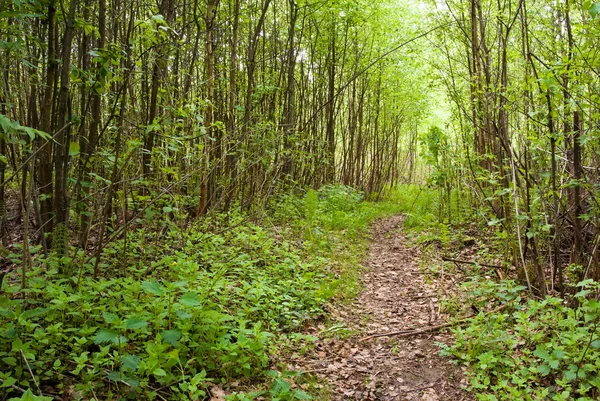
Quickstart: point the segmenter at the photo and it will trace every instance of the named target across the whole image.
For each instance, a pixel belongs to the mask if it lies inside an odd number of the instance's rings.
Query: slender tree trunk
[[[215,87],[214,44],[213,31],[217,8],[219,4],[219,0],[209,0],[207,6],[206,17],[205,21],[206,27],[205,58],[207,89],[207,108],[205,113],[204,122],[206,132],[203,141],[203,161],[204,167],[202,172],[201,195],[197,213],[198,216],[205,214],[209,205],[208,203],[209,197],[208,191],[209,187],[209,169],[212,167],[209,162],[210,156],[210,143],[213,136],[213,121],[215,104],[214,87]]]
[[[228,137],[226,153],[226,161],[225,174],[228,180],[228,185],[225,204],[225,209],[229,209],[229,207],[237,185],[236,159],[235,154],[239,151],[236,148],[238,139],[236,133],[236,109],[235,109],[237,98],[237,74],[238,64],[237,66],[239,26],[240,0],[235,0],[233,15],[233,27],[231,44],[230,65],[228,108],[227,131]]]
[[[327,120],[326,135],[327,151],[326,170],[325,178],[326,182],[334,183],[336,173],[335,168],[335,99],[335,95],[336,45],[336,25],[334,22],[332,26],[328,72],[328,102],[326,110]]]
[[[55,0],[51,0],[48,5],[48,9],[47,22],[48,26],[47,35],[47,52],[46,73],[44,93],[41,110],[40,129],[47,133],[52,133],[52,115],[55,81],[57,70],[56,49],[56,11]],[[39,152],[38,173],[39,191],[41,195],[40,203],[43,232],[46,234],[52,232],[54,223],[53,218],[53,170],[52,163],[53,143],[49,143]],[[44,37],[40,41],[45,42]]]
[[[56,228],[54,242],[56,251],[60,254],[66,253],[67,248],[67,230],[69,206],[69,202],[67,196],[67,180],[69,157],[69,147],[71,136],[70,124],[68,120],[70,116],[70,83],[71,71],[70,66],[75,24],[75,15],[77,2],[73,1],[69,4],[69,8],[63,40],[62,53],[62,65],[56,127],[59,131],[56,137],[56,153],[54,162],[55,172],[55,205]]]
[[[298,12],[298,8],[294,0],[288,0],[290,9],[289,14],[288,44],[287,65],[287,83],[283,122],[284,126],[284,160],[283,174],[287,176],[293,175],[294,163],[292,149],[296,139],[293,136],[295,132],[296,120],[295,97],[295,70],[296,62],[295,39],[295,28]]]

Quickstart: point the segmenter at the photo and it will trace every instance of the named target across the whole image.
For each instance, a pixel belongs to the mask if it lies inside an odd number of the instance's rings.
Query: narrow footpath
[[[450,295],[459,289],[459,279],[449,275],[427,273],[420,265],[420,250],[416,247],[410,247],[402,231],[403,216],[395,216],[373,224],[368,257],[364,262],[367,269],[363,279],[363,291],[353,304],[338,306],[331,314],[335,329],[320,327],[315,333],[319,338],[314,352],[305,360],[295,363],[299,369],[316,374],[321,381],[328,383],[331,401],[350,400],[379,401],[451,401],[472,400],[473,396],[460,387],[465,384],[461,369],[455,366],[446,358],[440,357],[437,342],[449,341],[450,335],[439,331],[402,337],[377,337],[365,340],[367,336],[400,331],[407,329],[433,327],[445,322],[447,318],[440,309],[440,301],[444,294]],[[335,336],[336,327],[344,328],[349,335]]]

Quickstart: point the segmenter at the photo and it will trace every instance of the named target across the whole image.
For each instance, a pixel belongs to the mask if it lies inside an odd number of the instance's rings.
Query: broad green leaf
[[[108,379],[117,382],[121,381],[122,376],[120,372],[118,371],[112,371],[107,375]]]
[[[539,358],[544,360],[548,360],[552,358],[551,357],[549,353],[545,350],[541,349],[538,348],[532,353]]]
[[[146,326],[147,326],[147,321],[141,318],[141,317],[134,316],[128,319],[127,319],[125,323],[125,327],[128,329],[133,329],[131,330],[142,328]]]
[[[159,296],[163,295],[165,292],[165,287],[160,284],[160,283],[152,281],[144,281],[141,286],[147,292],[154,295]]]
[[[5,357],[1,359],[4,363],[10,366],[16,366],[17,362],[16,358],[12,357]]]
[[[118,334],[114,331],[113,330],[101,329],[96,333],[94,337],[94,341],[96,344],[100,344],[113,342],[118,341]]]
[[[590,290],[582,290],[575,294],[574,297],[579,298],[585,297],[586,296],[593,292]]]
[[[166,376],[167,373],[162,368],[158,368],[153,371],[153,375],[158,376]]]
[[[128,384],[132,387],[135,388],[139,386],[139,381],[137,378],[125,375],[118,371],[112,371],[106,376],[111,380],[117,382],[123,382]]]
[[[80,144],[77,142],[71,142],[69,146],[69,156],[75,156],[79,154],[80,152]]]
[[[11,309],[0,308],[0,316],[3,316],[10,319],[15,318],[16,316],[14,312],[15,311],[9,310]]]
[[[588,10],[591,15],[595,18],[600,12],[600,2],[596,2],[598,3],[593,4]]]
[[[576,284],[577,287],[585,287],[593,284],[596,282],[592,279],[589,279],[582,281]]]
[[[275,382],[271,391],[273,395],[278,395],[282,393],[289,393],[291,386],[288,382],[279,378],[278,377],[275,381]]]
[[[188,319],[192,317],[193,315],[190,313],[184,310],[178,310],[177,309],[176,314],[180,319]]]
[[[571,369],[564,372],[564,378],[568,381],[570,382],[576,379],[577,375],[575,370],[574,370]]]
[[[24,311],[20,316],[21,319],[26,319],[40,316],[44,314],[50,310],[49,308],[34,308],[36,309],[32,309]]]
[[[94,342],[97,344],[109,343],[118,344],[124,344],[127,342],[127,338],[118,334],[118,333],[113,330],[101,329],[96,334],[94,337]]]
[[[24,393],[23,393],[21,397],[17,398],[10,398],[9,401],[50,401],[54,399],[52,397],[40,396],[34,395],[30,388]]]
[[[558,360],[552,360],[549,362],[549,366],[553,369],[557,369],[559,367],[560,361]]]
[[[139,379],[135,377],[129,376],[123,376],[122,381],[128,384],[133,388],[135,388],[139,387],[140,383]]]
[[[166,342],[174,346],[178,346],[178,341],[181,337],[181,333],[177,330],[166,330],[161,333],[161,335],[165,342]]]
[[[116,314],[108,312],[103,312],[103,317],[106,323],[111,324],[113,324],[119,320],[118,316]]]
[[[201,303],[197,294],[190,292],[185,294],[179,299],[179,303],[183,304],[183,305],[192,307],[201,305]]]
[[[18,381],[12,377],[9,377],[3,380],[5,381],[2,383],[0,383],[0,388],[4,388],[9,387],[16,383]]]
[[[136,371],[138,368],[141,361],[141,358],[135,355],[126,355],[121,358],[121,364],[124,370],[132,371]]]
[[[296,390],[294,394],[295,398],[301,400],[311,400],[314,398],[304,391]]]
[[[545,364],[544,364],[537,366],[537,371],[543,376],[545,376],[549,374],[550,372],[551,371],[549,366]]]

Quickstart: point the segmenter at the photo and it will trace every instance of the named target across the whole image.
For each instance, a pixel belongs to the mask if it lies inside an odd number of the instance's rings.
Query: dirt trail
[[[375,223],[372,229],[372,241],[365,264],[368,269],[363,279],[364,291],[352,305],[336,307],[331,318],[338,323],[335,327],[349,327],[351,335],[346,338],[333,335],[335,330],[321,328],[315,352],[298,366],[301,370],[312,371],[329,384],[332,401],[346,400],[383,401],[454,401],[469,400],[473,397],[461,389],[462,371],[447,360],[438,356],[439,349],[434,342],[447,340],[449,335],[436,332],[405,338],[384,337],[362,342],[358,339],[371,334],[388,332],[443,323],[446,317],[440,311],[439,301],[444,292],[452,293],[456,286],[451,280],[424,274],[419,265],[420,255],[418,248],[408,246],[407,241],[401,230],[403,217],[395,216]]]

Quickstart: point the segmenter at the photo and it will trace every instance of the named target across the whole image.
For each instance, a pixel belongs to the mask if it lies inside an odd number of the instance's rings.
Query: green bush
[[[27,273],[28,288],[21,292],[16,275],[10,277],[0,300],[0,392],[12,391],[12,385],[37,392],[29,367],[39,385],[87,398],[124,399],[203,399],[212,383],[246,380],[266,379],[271,352],[276,352],[278,343],[290,333],[301,330],[303,323],[323,315],[323,306],[332,296],[350,297],[358,288],[358,273],[369,223],[375,218],[397,210],[397,205],[364,203],[359,192],[343,186],[327,186],[318,191],[309,191],[304,197],[288,196],[280,198],[271,209],[274,220],[291,225],[292,229],[267,229],[249,221],[249,217],[233,212],[204,219],[185,230],[158,220],[159,230],[139,228],[128,233],[126,238],[112,242],[104,249],[99,280],[91,278],[95,261],[85,259],[81,251],[62,259],[36,257],[33,271]],[[307,399],[305,393],[287,386],[286,377],[270,378],[273,388],[255,393],[273,400]],[[64,268],[73,273],[68,278],[58,272]],[[152,212],[155,217],[161,215],[159,209]]]
[[[575,308],[568,306],[562,299],[551,297],[541,300],[530,300],[521,304],[519,293],[526,289],[511,282],[493,283],[471,282],[470,302],[481,307],[493,298],[513,303],[502,312],[485,316],[481,313],[465,328],[457,328],[453,330],[456,340],[454,345],[443,345],[443,353],[452,356],[469,367],[470,388],[476,393],[479,400],[553,400],[557,401],[574,400],[586,401],[597,400],[600,395],[600,331],[597,326],[600,321],[600,303],[592,295],[597,293],[599,285],[590,280],[578,284],[581,290],[575,297],[579,306]]]

